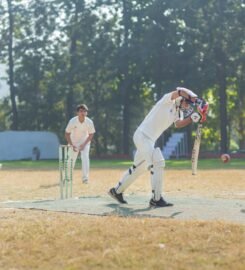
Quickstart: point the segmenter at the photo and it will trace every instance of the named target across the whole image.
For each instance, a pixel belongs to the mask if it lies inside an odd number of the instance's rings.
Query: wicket
[[[72,196],[73,168],[73,160],[71,159],[69,159],[69,150],[70,150],[68,145],[60,145],[59,148],[59,164],[60,184],[60,198],[63,199],[71,198]]]

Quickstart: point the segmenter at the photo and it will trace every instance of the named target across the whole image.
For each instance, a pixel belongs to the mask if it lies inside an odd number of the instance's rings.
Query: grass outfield
[[[15,269],[22,270],[73,270],[128,269],[132,270],[145,269],[194,270],[243,270],[245,263],[245,225],[221,221],[207,221],[195,220],[183,221],[172,219],[150,218],[124,218],[116,216],[99,217],[68,213],[61,213],[48,211],[24,210],[0,208],[0,270],[6,270]],[[167,170],[165,174],[164,189],[167,195],[176,196],[201,197],[245,200],[245,180],[244,160],[233,160],[228,164],[223,164],[218,160],[201,160],[199,164],[200,170],[196,176],[191,175],[190,160],[167,161]],[[0,200],[33,200],[59,198],[59,188],[58,181],[59,177],[57,161],[18,161],[16,162],[2,162],[3,168],[0,172]],[[98,161],[92,160],[91,182],[87,185],[82,184],[80,168],[74,171],[74,183],[73,196],[106,196],[108,189],[113,186],[131,162],[119,160],[108,160]],[[135,194],[149,196],[150,186],[149,173],[144,173],[138,181],[129,187],[128,192],[131,196]]]
[[[245,243],[242,239],[244,235],[244,227],[240,225],[221,222],[181,221],[152,218],[130,218],[85,216],[66,213],[55,213],[43,211],[11,210],[0,211],[1,226],[0,241],[1,245],[0,260],[0,270],[16,269],[21,270],[31,270],[35,269],[46,270],[126,270],[154,270],[243,270],[245,262],[244,252],[245,248]]]
[[[58,169],[58,160],[43,160],[37,161],[23,160],[21,161],[1,161],[2,169],[7,169],[5,170],[14,169],[49,169],[53,170]],[[228,163],[222,163],[220,159],[200,159],[198,164],[198,168],[202,170],[203,169],[213,170],[222,169],[220,170],[227,169],[245,169],[245,159],[233,159]],[[119,169],[125,169],[132,165],[132,160],[99,160],[91,159],[91,168],[103,168],[107,169],[109,168],[114,169],[112,168]],[[166,160],[166,169],[191,169],[191,160],[181,159],[179,160]],[[80,159],[76,163],[76,168],[80,168]]]

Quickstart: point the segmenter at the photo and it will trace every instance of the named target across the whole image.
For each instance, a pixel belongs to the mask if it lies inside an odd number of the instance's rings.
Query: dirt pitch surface
[[[245,197],[245,172],[241,170],[203,170],[196,176],[192,176],[189,171],[165,171],[165,190],[166,198],[173,201],[184,212],[188,209],[199,207],[193,218],[175,219],[182,214],[173,208],[175,215],[166,214],[165,218],[151,217],[143,215],[139,218],[132,215],[126,218],[122,213],[132,213],[131,204],[138,208],[147,209],[148,204],[150,185],[147,173],[127,190],[127,198],[130,205],[122,208],[106,195],[108,189],[115,184],[122,173],[122,170],[92,169],[90,183],[84,186],[80,179],[80,171],[76,170],[74,176],[74,197],[84,197],[84,204],[89,204],[89,200],[94,200],[95,205],[100,199],[115,213],[109,216],[101,216],[48,211],[37,211],[3,207],[5,201],[27,201],[42,200],[51,201],[59,198],[58,171],[26,171],[18,170],[0,171],[0,181],[1,185],[0,194],[1,201],[0,216],[0,269],[169,269],[244,269],[245,261],[244,205]],[[219,202],[222,218],[217,218],[212,214],[210,218],[202,218],[198,213],[205,213],[206,205],[214,207],[213,202]],[[230,210],[234,218],[226,218]],[[81,199],[73,201],[82,203]]]
[[[133,198],[128,200],[129,204],[119,204],[108,197],[94,196],[86,197],[82,197],[74,199],[58,200],[21,201],[13,202],[7,202],[0,204],[0,207],[6,208],[31,209],[75,213],[85,214],[89,215],[108,216],[115,215],[124,217],[129,216],[170,218],[174,219],[191,220],[220,220],[240,223],[245,225],[245,201],[241,200],[215,199],[200,198],[178,197],[168,198],[174,205],[173,207],[157,208],[149,207],[149,196],[138,196],[134,194]]]

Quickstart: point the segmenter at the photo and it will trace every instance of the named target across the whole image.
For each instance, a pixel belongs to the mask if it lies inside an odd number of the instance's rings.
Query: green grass
[[[233,159],[228,163],[224,163],[219,159],[200,159],[198,163],[198,168],[201,169],[245,169],[245,159]],[[189,160],[170,160],[166,162],[166,167],[170,169],[189,169],[191,166],[191,161]]]
[[[2,169],[8,170],[9,169],[18,169],[33,170],[37,169],[46,170],[54,170],[58,169],[58,160],[43,160],[37,161],[23,160],[21,161],[0,161],[2,165]],[[198,165],[198,169],[245,169],[245,159],[232,159],[229,163],[225,164],[220,161],[220,159],[200,159]],[[119,168],[123,169],[127,168],[132,165],[132,160],[103,160],[91,159],[91,168],[99,168],[104,169],[102,168],[109,169],[107,168],[115,169]],[[166,169],[190,169],[191,165],[190,160],[184,159],[179,160],[166,160]],[[76,168],[80,168],[80,160],[77,160]]]

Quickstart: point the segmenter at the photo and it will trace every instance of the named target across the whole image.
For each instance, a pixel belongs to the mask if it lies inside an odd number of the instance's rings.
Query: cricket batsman
[[[151,207],[161,207],[172,206],[173,204],[165,201],[162,195],[163,175],[165,164],[165,160],[159,147],[155,148],[155,143],[159,136],[174,123],[176,128],[181,128],[193,123],[202,123],[206,121],[207,111],[208,105],[204,99],[200,98],[192,91],[186,88],[181,87],[177,87],[176,90],[166,94],[156,103],[140,125],[139,125],[134,134],[133,139],[136,149],[133,165],[124,173],[119,181],[114,187],[109,190],[108,194],[114,199],[123,204],[127,203],[123,197],[123,193],[144,171],[149,170],[151,177],[152,197],[149,203]],[[197,107],[197,112],[193,111],[195,106]]]

